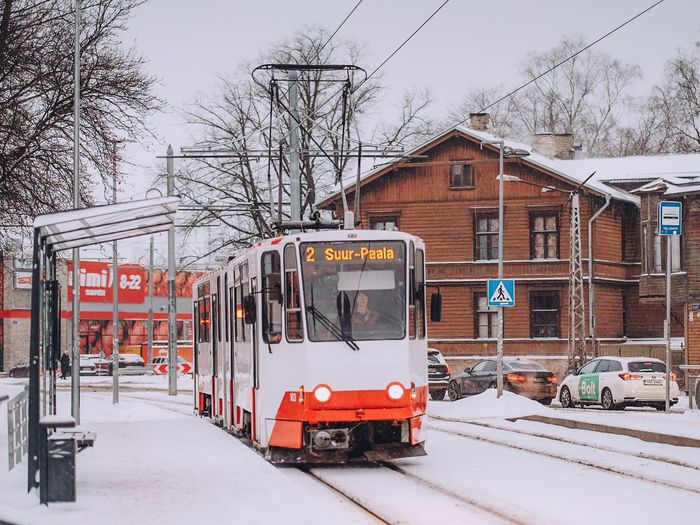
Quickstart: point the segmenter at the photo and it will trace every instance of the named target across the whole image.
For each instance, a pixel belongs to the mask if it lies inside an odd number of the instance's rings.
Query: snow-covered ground
[[[376,523],[372,513],[391,523],[617,523],[693,523],[700,508],[700,449],[643,442],[635,438],[565,428],[512,418],[541,414],[700,438],[700,412],[677,409],[671,414],[644,410],[607,413],[603,411],[567,411],[547,407],[507,392],[498,400],[493,390],[455,402],[430,402],[427,456],[377,465],[311,469],[312,476],[297,469],[273,467],[253,450],[205,420],[192,415],[192,379],[179,377],[179,396],[167,396],[167,379],[143,376],[121,378],[122,391],[119,405],[111,405],[111,378],[81,378],[84,389],[81,398],[82,426],[97,432],[96,445],[81,452],[77,459],[77,502],[40,506],[37,493],[26,494],[26,461],[8,473],[6,459],[6,409],[0,405],[0,521],[21,524],[57,524],[188,523],[210,519],[220,523],[309,523],[331,520],[335,523]],[[59,414],[70,413],[69,381],[59,383]],[[0,379],[0,394],[16,395],[22,388],[22,380]],[[368,511],[362,510],[339,493],[361,503]]]

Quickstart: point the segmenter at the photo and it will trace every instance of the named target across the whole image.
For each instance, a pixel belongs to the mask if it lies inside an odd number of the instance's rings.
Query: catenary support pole
[[[113,398],[113,404],[119,404],[119,341],[118,318],[118,291],[119,287],[118,264],[118,247],[116,239],[113,243],[112,293],[113,295],[112,306],[112,356]],[[117,184],[116,161],[117,148],[114,142],[113,181],[113,203],[117,204]]]
[[[498,275],[499,283],[503,278],[503,263],[504,209],[504,144],[502,140],[499,145],[499,178],[498,239]],[[504,315],[503,306],[498,306],[497,321],[498,325],[497,346],[497,398],[501,397],[503,393],[503,333]]]
[[[80,262],[80,255],[79,248],[74,248],[72,255],[73,270],[72,279],[73,296],[72,301],[72,328],[71,332],[72,338],[71,361],[71,414],[75,420],[76,425],[80,425],[80,385],[79,362],[80,290],[79,270]],[[76,209],[80,207],[79,160],[79,154],[80,144],[79,139],[80,117],[80,0],[75,0],[75,24],[74,47],[74,155],[73,178],[73,207]]]
[[[301,191],[299,155],[299,123],[300,121],[298,111],[299,87],[298,88],[299,71],[294,70],[290,70],[288,74],[288,79],[290,83],[289,95],[290,101],[290,110],[291,119],[290,124],[292,128],[289,137],[290,152],[289,150],[290,164],[289,168],[290,174],[290,198],[291,214],[290,219],[292,222],[301,220]]]
[[[148,280],[149,284],[148,289],[148,309],[147,332],[147,369],[152,371],[153,353],[153,284],[154,248],[154,238],[152,234],[150,237],[149,258],[149,273]]]
[[[173,396],[177,395],[177,356],[176,352],[177,344],[176,306],[175,283],[175,227],[173,222],[168,229],[168,311],[169,327],[168,350],[168,389],[169,395]],[[167,158],[166,162],[167,170],[167,196],[174,196],[174,167],[173,150],[170,144],[167,150]]]
[[[671,280],[672,252],[671,245],[672,235],[666,235],[666,249],[667,253],[666,262],[666,313],[665,326],[666,348],[666,377],[665,400],[665,410],[667,414],[670,410],[670,381],[671,359],[671,327],[670,323],[671,319]]]

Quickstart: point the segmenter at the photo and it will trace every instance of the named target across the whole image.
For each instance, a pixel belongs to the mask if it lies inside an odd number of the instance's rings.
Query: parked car
[[[90,355],[82,354],[79,361],[80,375],[83,376],[93,376],[97,375],[97,368],[95,364],[95,358]]]
[[[666,364],[659,359],[642,357],[617,357],[603,356],[584,364],[575,374],[570,374],[562,381],[558,397],[564,408],[591,405],[601,405],[605,410],[623,409],[627,406],[650,406],[660,410],[665,410]],[[675,375],[671,373],[670,392],[670,404],[674,405],[678,402],[679,390]]]
[[[503,385],[504,389],[540,402],[548,406],[556,395],[557,387],[557,376],[534,361],[515,357],[503,357]],[[497,388],[497,363],[496,358],[489,358],[480,361],[472,368],[466,367],[464,372],[452,378],[448,385],[448,395],[450,400],[454,401],[466,395],[478,394],[490,388]]]
[[[98,376],[107,375],[111,375],[111,360],[106,358],[101,358],[99,354],[81,354],[80,359],[80,375],[93,375]]]
[[[139,354],[124,354],[119,354],[118,360],[119,372],[120,375],[142,375],[146,373],[145,361]]]
[[[429,394],[432,400],[443,400],[445,395],[450,378],[450,373],[449,366],[440,352],[436,349],[428,348],[428,368]]]
[[[29,359],[23,359],[16,364],[12,367],[10,369],[8,373],[9,377],[29,377]]]

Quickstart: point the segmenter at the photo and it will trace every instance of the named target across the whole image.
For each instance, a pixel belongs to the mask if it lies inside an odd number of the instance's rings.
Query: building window
[[[530,296],[531,322],[531,333],[533,338],[548,338],[560,336],[560,303],[559,292],[532,292]]]
[[[498,215],[477,215],[475,218],[475,260],[494,260],[498,259]]]
[[[467,164],[453,164],[451,167],[451,174],[450,187],[455,188],[470,188],[474,186],[473,181],[471,165]]]
[[[374,230],[399,231],[398,214],[389,214],[385,215],[371,216],[369,217],[370,229]]]
[[[475,294],[474,298],[475,312],[475,330],[476,338],[482,339],[489,338],[496,338],[498,333],[498,321],[497,308],[488,306],[487,294]]]
[[[559,258],[559,242],[558,219],[558,214],[550,212],[537,212],[530,215],[531,241],[531,258],[536,259],[555,258]]]

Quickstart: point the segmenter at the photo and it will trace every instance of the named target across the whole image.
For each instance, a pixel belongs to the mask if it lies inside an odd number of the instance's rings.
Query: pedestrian
[[[66,379],[69,374],[70,364],[70,359],[67,352],[64,352],[60,359],[61,379]]]

